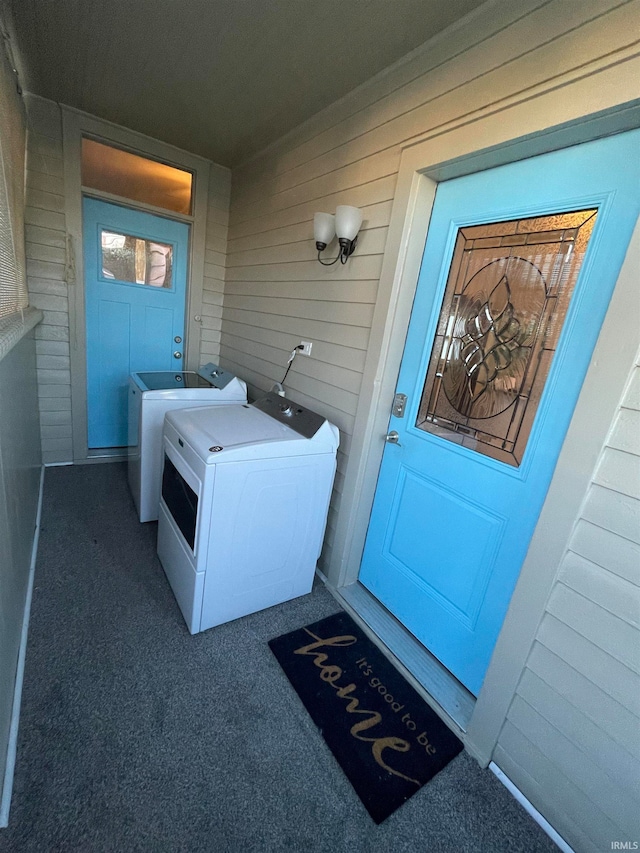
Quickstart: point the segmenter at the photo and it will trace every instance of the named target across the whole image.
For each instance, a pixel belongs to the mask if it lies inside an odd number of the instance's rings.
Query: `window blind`
[[[23,107],[16,88],[15,76],[2,45],[0,49],[0,318],[20,311],[28,306],[28,295],[26,281],[24,233],[25,122]]]

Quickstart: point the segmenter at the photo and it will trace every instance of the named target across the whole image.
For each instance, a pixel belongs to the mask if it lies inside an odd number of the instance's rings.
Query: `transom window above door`
[[[130,235],[101,230],[102,278],[118,281],[157,287],[171,288],[172,284],[173,249],[171,245],[152,241]]]
[[[176,213],[189,215],[192,210],[193,175],[189,172],[85,137],[82,141],[82,185],[87,188],[96,190],[129,199],[133,201],[165,209]]]

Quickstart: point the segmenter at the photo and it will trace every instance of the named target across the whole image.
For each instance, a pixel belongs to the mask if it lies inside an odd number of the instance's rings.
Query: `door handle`
[[[178,351],[176,351],[173,353],[173,357],[176,359],[181,359],[182,357],[182,353]]]
[[[398,431],[392,430],[385,436],[385,440],[387,443],[394,444],[400,446],[399,440],[399,436]]]

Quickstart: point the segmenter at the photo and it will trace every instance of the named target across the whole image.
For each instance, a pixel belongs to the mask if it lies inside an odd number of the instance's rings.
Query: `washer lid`
[[[206,407],[171,411],[165,415],[166,424],[172,426],[177,432],[206,463],[324,453],[334,453],[338,445],[338,430],[321,417],[321,426],[311,438],[307,438],[289,426],[270,416],[254,405],[242,404],[210,408]]]
[[[246,402],[246,383],[234,376],[226,374],[232,378],[220,387],[198,373],[191,371],[153,371],[149,372],[132,373],[130,377],[130,386],[133,392],[139,391],[144,399],[160,401],[179,400],[185,401],[192,400],[199,402],[209,400],[212,405],[220,403]]]
[[[158,390],[182,388],[209,388],[213,387],[213,383],[198,373],[191,371],[152,371],[150,372],[140,372],[134,375],[138,376],[140,386],[145,390]]]

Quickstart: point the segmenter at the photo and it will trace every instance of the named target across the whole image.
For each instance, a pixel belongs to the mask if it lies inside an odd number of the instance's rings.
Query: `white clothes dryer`
[[[164,424],[164,464],[158,528],[158,554],[188,627],[192,634],[310,592],[322,545],[335,470],[339,434],[336,427],[317,414],[273,393],[251,404],[168,412]]]
[[[231,373],[210,362],[197,372],[189,371],[162,371],[131,373],[129,385],[128,422],[128,479],[140,521],[145,522],[157,519],[160,495],[163,458],[162,445],[162,432],[165,413],[177,409],[206,406],[238,404],[247,400],[246,384]]]

